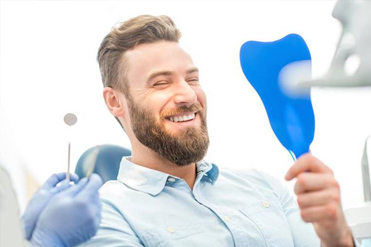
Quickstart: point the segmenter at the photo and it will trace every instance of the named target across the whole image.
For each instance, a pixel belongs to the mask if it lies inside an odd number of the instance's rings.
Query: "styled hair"
[[[153,43],[160,41],[169,41],[178,42],[181,36],[181,34],[170,17],[162,15],[161,16],[141,15],[128,20],[113,28],[107,36],[103,40],[99,49],[97,58],[100,68],[102,80],[104,87],[110,87],[122,92],[129,98],[129,92],[128,84],[124,75],[126,67],[123,58],[124,53],[140,44]]]

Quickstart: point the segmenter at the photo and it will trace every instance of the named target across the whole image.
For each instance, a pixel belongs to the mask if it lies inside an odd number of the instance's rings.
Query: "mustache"
[[[203,108],[200,103],[197,102],[188,107],[189,106],[183,106],[171,109],[164,110],[160,115],[160,118],[163,119],[164,119],[171,116],[176,115],[180,113],[189,112],[197,112],[202,110]]]

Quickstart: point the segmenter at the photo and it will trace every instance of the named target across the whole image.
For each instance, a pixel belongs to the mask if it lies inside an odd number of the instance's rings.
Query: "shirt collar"
[[[202,175],[203,177],[207,177],[209,182],[210,182],[213,184],[215,183],[218,178],[219,174],[219,170],[217,166],[214,164],[209,163],[205,161],[201,161],[197,163],[197,176]]]
[[[132,163],[130,157],[123,157],[121,161],[120,167],[117,179],[128,186],[136,190],[144,192],[150,194],[154,196],[158,195],[164,188],[166,184],[168,177],[179,178],[165,173]],[[197,176],[207,177],[209,182],[214,183],[217,179],[219,174],[219,170],[217,166],[204,161],[197,162]]]

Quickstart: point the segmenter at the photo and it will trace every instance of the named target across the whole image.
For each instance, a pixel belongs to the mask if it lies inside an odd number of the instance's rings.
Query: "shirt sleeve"
[[[108,200],[102,199],[102,220],[99,227],[97,234],[92,238],[88,241],[78,246],[81,247],[99,247],[103,246],[108,247],[142,247],[144,246],[131,227],[124,218],[117,208]]]
[[[311,223],[307,223],[303,221],[300,215],[300,210],[295,200],[290,192],[282,184],[278,179],[274,178],[264,172],[263,174],[270,184],[273,190],[280,202],[283,210],[285,214],[290,228],[294,243],[294,246],[299,247],[316,247],[321,246],[319,238],[315,232],[313,225]]]

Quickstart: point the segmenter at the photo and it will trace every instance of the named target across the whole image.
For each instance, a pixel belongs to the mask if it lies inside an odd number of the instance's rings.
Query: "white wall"
[[[267,171],[281,179],[293,162],[274,135],[259,97],[244,77],[239,65],[239,50],[242,44],[249,40],[273,41],[293,32],[305,37],[312,54],[314,76],[325,72],[329,66],[341,31],[341,25],[330,15],[336,1],[260,1],[30,1],[1,1],[0,26],[1,34],[0,49],[1,112],[6,112],[6,117],[0,121],[9,123],[2,127],[1,138],[4,144],[0,150],[0,158],[10,152],[17,152],[18,161],[13,161],[13,178],[17,184],[22,184],[22,177],[17,176],[17,166],[24,163],[41,184],[52,173],[66,170],[68,135],[72,131],[72,164],[76,163],[80,154],[93,145],[108,143],[119,144],[130,148],[128,139],[115,120],[107,111],[102,98],[102,86],[96,56],[101,41],[115,23],[140,14],[165,14],[172,17],[184,35],[181,42],[193,57],[196,64],[201,69],[201,82],[208,96],[208,119],[211,143],[207,159],[221,166],[232,167],[253,167]],[[311,147],[312,153],[327,163],[334,171],[342,187],[344,208],[350,207],[362,202],[363,198],[361,183],[360,163],[364,139],[371,132],[370,101],[371,90],[367,89],[339,90],[328,89],[314,89],[312,95],[313,104],[316,117],[316,137]],[[74,112],[78,117],[78,123],[70,129],[62,122],[67,112]],[[8,146],[8,141],[17,145]]]

